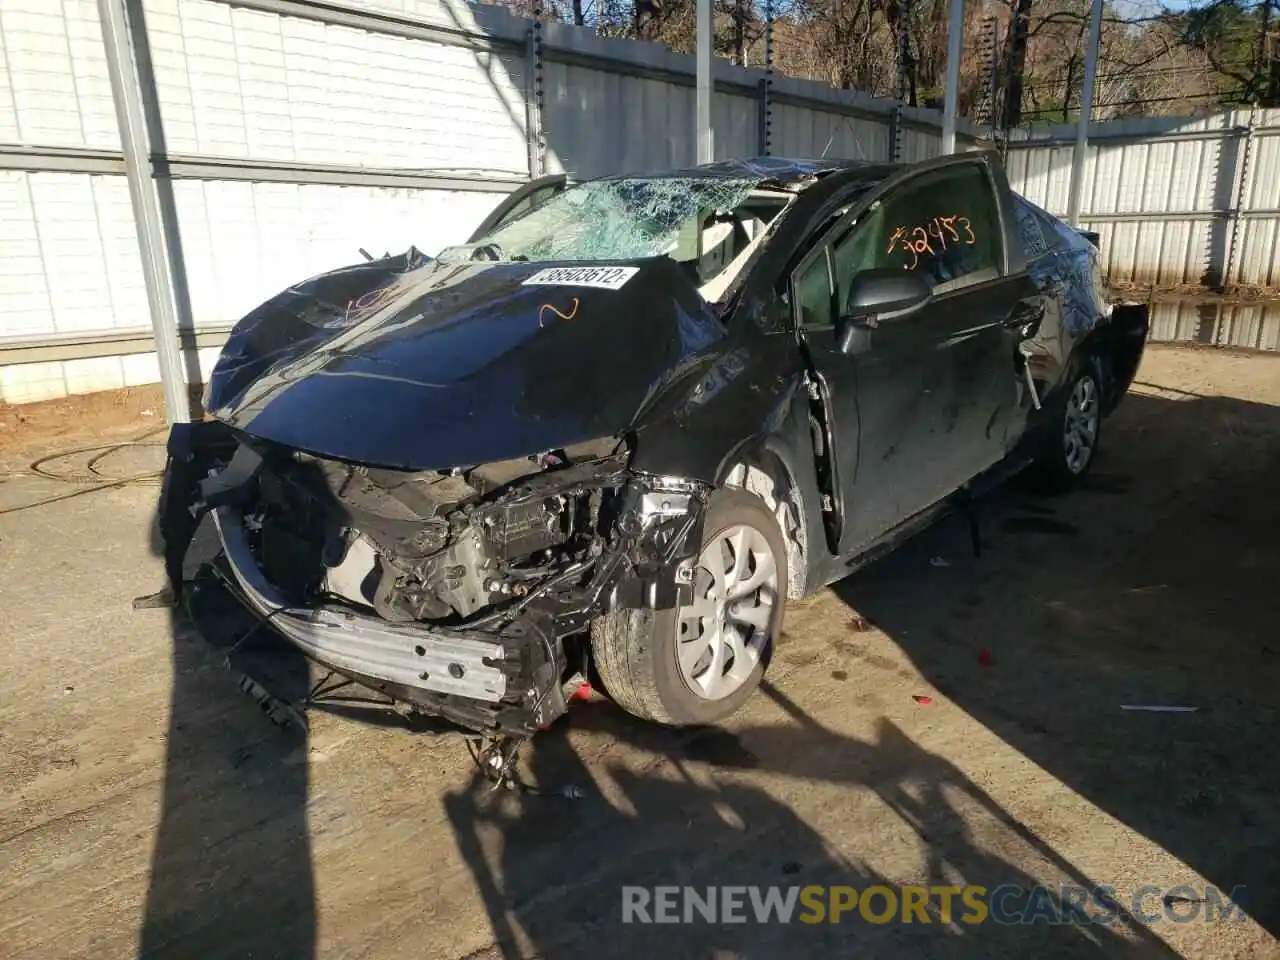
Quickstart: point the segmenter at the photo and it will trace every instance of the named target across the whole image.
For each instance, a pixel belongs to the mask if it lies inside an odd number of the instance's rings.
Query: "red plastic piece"
[[[989,667],[994,665],[994,657],[988,647],[982,647],[979,651],[977,657],[978,663],[984,667]]]
[[[573,699],[585,701],[590,700],[593,692],[591,684],[587,682],[582,682],[573,695]]]
[[[931,697],[922,695],[913,695],[913,700],[920,705],[931,705],[933,701]]]

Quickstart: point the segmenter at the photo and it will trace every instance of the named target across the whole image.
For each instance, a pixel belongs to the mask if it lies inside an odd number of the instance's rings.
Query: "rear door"
[[[529,182],[518,188],[501,201],[473,233],[467,242],[474,243],[493,230],[510,222],[541,206],[565,189],[567,185],[567,178],[565,174],[553,174]]]
[[[801,335],[817,373],[828,384],[836,437],[834,448],[843,518],[841,552],[855,551],[947,495],[1004,457],[1016,440],[1025,399],[1016,376],[1018,332],[1040,303],[1017,258],[1007,257],[1003,211],[987,160],[949,160],[900,182],[849,223],[836,228],[831,239],[797,270],[795,288]],[[913,271],[930,283],[935,299],[914,315],[864,331],[853,354],[839,353],[833,322],[858,271],[887,266]],[[820,293],[823,263],[829,279],[830,304],[823,310],[805,309]]]

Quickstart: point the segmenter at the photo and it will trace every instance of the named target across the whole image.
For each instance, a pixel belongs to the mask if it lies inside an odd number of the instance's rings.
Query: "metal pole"
[[[1253,173],[1251,169],[1254,136],[1259,108],[1256,102],[1251,107],[1248,123],[1238,146],[1237,174],[1238,178],[1234,204],[1229,214],[1231,220],[1223,266],[1219,288],[1224,291],[1232,284],[1232,274],[1238,246],[1241,216],[1247,200],[1252,194]]]
[[[950,13],[948,29],[947,63],[941,150],[943,155],[956,153],[956,133],[958,106],[958,89],[962,48],[964,0],[950,0]]]
[[[543,87],[542,5],[540,0],[534,5],[534,25],[527,35],[526,61],[528,71],[526,97],[526,133],[529,174],[530,179],[537,179],[544,175],[545,156],[543,147],[542,120],[544,92]]]
[[[773,0],[765,0],[766,25],[765,30],[765,67],[766,75],[763,81],[763,117],[762,154],[766,156],[771,155],[771,115],[772,105],[771,96],[773,80],[773,29],[774,15]]]
[[[1076,142],[1073,150],[1067,220],[1070,226],[1078,227],[1085,160],[1087,150],[1089,127],[1092,113],[1094,90],[1100,35],[1103,0],[1093,0],[1086,55],[1080,115],[1076,129]]]
[[[177,315],[161,217],[153,181],[153,171],[136,67],[130,42],[124,0],[98,0],[98,8],[139,248],[144,279],[151,317],[167,418],[170,423],[189,421],[189,406],[176,319]]]
[[[900,0],[896,59],[898,76],[897,101],[889,118],[889,162],[896,163],[901,155],[902,125],[904,104],[907,98],[909,80],[907,66],[909,51],[909,38],[908,27],[910,11],[910,0]]]
[[[712,93],[713,89],[712,66],[713,23],[712,10],[712,0],[697,0],[696,21],[696,124],[697,164],[710,163],[714,158],[714,132],[712,126]]]

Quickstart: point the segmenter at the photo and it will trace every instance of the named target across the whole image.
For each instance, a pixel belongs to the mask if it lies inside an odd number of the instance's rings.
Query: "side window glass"
[[[522,217],[528,213],[539,208],[563,189],[557,184],[551,184],[533,191],[509,209],[493,226],[490,230],[495,230]]]
[[[1034,209],[1020,198],[1015,198],[1015,213],[1020,236],[1025,253],[1025,257],[1028,262],[1035,260],[1047,252],[1048,246],[1041,228],[1039,219],[1036,215]]]
[[[527,213],[532,209],[531,201],[534,194],[530,194],[522,199],[508,210],[503,215],[499,220],[495,222],[492,229],[496,229],[521,217]]]
[[[885,206],[877,201],[849,230],[835,240],[832,250],[832,255],[836,303],[841,309],[846,302],[853,276],[863,270],[885,265],[882,258],[881,241],[884,235]]]
[[[998,276],[1002,259],[1002,228],[993,190],[984,169],[976,164],[940,170],[909,181],[875,207],[843,242],[836,254],[837,270],[844,284],[859,270],[873,267],[906,269],[916,273],[937,289]]]
[[[794,282],[794,298],[799,326],[803,329],[830,326],[834,321],[832,309],[833,293],[827,252],[825,248],[815,257]]]
[[[528,199],[530,210],[535,210],[539,208],[559,193],[564,188],[555,184],[550,184],[532,192]]]

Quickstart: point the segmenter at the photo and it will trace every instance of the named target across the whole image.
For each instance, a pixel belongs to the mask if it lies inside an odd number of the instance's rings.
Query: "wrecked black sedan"
[[[580,676],[599,676],[608,694],[629,712],[670,725],[715,721],[733,712],[757,687],[780,634],[784,604],[840,578],[985,485],[1030,466],[1049,487],[1068,488],[1090,470],[1104,421],[1132,381],[1147,336],[1145,307],[1108,307],[1092,243],[1012,192],[995,155],[968,153],[910,166],[764,159],[566,185],[562,177],[536,181],[507,198],[468,243],[426,258],[415,251],[326,273],[286,290],[245,317],[232,332],[206,390],[207,420],[173,428],[160,514],[169,576],[180,592],[183,557],[198,517],[211,512],[223,550],[214,566],[243,602],[314,661],[412,708],[488,736],[525,737],[563,712]]]

